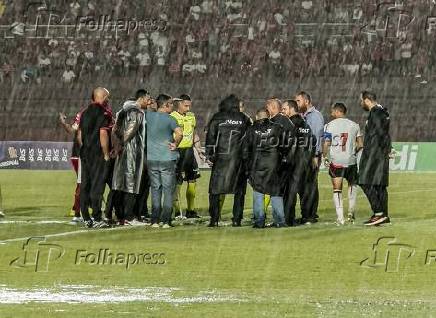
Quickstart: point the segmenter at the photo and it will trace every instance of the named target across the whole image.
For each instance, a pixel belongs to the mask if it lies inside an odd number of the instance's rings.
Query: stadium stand
[[[300,88],[311,91],[319,105],[326,108],[331,101],[340,99],[357,106],[359,89],[375,86],[384,88],[379,97],[389,108],[393,117],[393,139],[402,141],[434,139],[435,112],[432,105],[436,99],[430,88],[436,76],[436,6],[434,1],[351,1],[339,0],[253,1],[244,0],[154,1],[107,1],[98,3],[94,0],[4,1],[0,2],[0,81],[1,123],[4,128],[2,139],[40,139],[61,140],[67,137],[53,131],[57,111],[66,111],[70,116],[86,102],[91,87],[104,84],[111,90],[114,109],[139,86],[146,86],[156,94],[162,90],[174,94],[189,92],[195,98],[200,127],[204,125],[220,98],[233,91],[241,94],[250,109],[256,108],[259,101],[267,96],[287,97]],[[363,118],[359,107],[352,107],[350,114],[357,122]],[[423,123],[416,129],[415,121]],[[116,29],[114,21],[121,21]]]

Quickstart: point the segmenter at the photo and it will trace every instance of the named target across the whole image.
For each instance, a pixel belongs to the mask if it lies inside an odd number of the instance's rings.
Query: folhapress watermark
[[[12,260],[9,265],[13,267],[20,268],[32,268],[36,272],[48,272],[49,268],[49,265],[54,263],[62,257],[63,257],[65,253],[65,249],[60,245],[51,243],[47,243],[45,237],[31,237],[23,244],[22,249],[23,252],[22,255]]]
[[[422,266],[432,266],[436,265],[436,249],[420,249],[412,245],[400,241],[395,237],[380,237],[372,246],[371,250],[372,254],[371,256],[364,259],[360,262],[360,267],[383,271],[389,273],[395,273],[405,271],[411,268]]]
[[[31,237],[25,241],[20,250],[20,255],[9,262],[9,266],[20,269],[30,269],[35,272],[48,272],[50,268],[54,268],[62,262],[63,267],[69,264],[77,266],[108,266],[119,267],[127,270],[148,266],[161,266],[167,264],[167,253],[158,251],[141,251],[137,252],[116,250],[109,248],[99,248],[95,250],[83,249],[78,249],[70,250],[59,244],[53,243],[48,243],[45,237]]]
[[[380,237],[377,241],[372,248],[372,256],[367,258],[360,262],[360,265],[364,267],[377,269],[378,268],[383,270],[386,272],[398,272],[402,264],[415,255],[415,249],[413,246],[406,244],[398,243],[395,237]]]
[[[76,250],[75,265],[108,266],[122,266],[129,270],[132,266],[151,265],[164,265],[166,262],[165,253],[146,252],[140,253],[134,253],[116,252],[108,248],[103,248],[96,251],[80,250]]]
[[[148,17],[119,16],[112,12],[109,14],[91,15],[71,17],[66,13],[46,6],[40,3],[30,3],[24,11],[22,18],[9,25],[0,25],[0,30],[4,38],[11,39],[18,37],[23,37],[31,39],[66,39],[70,40],[81,39],[119,39],[137,33],[151,33],[156,31],[163,32],[167,30],[167,21],[160,18]]]

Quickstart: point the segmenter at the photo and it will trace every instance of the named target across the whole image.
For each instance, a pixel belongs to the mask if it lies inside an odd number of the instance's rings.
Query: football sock
[[[343,211],[343,204],[342,195],[342,191],[338,190],[334,190],[333,196],[333,200],[335,205],[337,217],[338,220],[342,221],[344,220]]]
[[[76,217],[80,217],[80,183],[77,183],[74,197],[74,204],[72,208],[72,209],[74,212],[74,216]],[[1,202],[0,204],[0,212],[1,210]]]
[[[269,195],[264,195],[264,212],[266,213],[270,204],[271,200],[271,196]]]
[[[186,191],[187,209],[189,211],[193,211],[195,210],[195,206],[196,188],[196,184],[194,181],[193,183],[189,183],[188,182]]]
[[[348,191],[349,209],[348,208],[349,213],[353,213],[354,215],[356,203],[357,197],[357,193],[358,187],[355,185],[351,185],[353,186],[349,186]]]

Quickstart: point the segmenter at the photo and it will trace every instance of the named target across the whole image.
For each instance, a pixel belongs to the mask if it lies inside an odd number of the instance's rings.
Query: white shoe
[[[154,223],[150,226],[153,228],[159,228],[159,224],[158,223]]]
[[[94,228],[108,228],[110,227],[108,223],[107,225],[107,223],[103,221],[98,221],[100,222],[94,222],[92,226]]]
[[[168,229],[172,227],[170,225],[165,223],[162,227],[164,229]]]
[[[129,222],[131,226],[142,226],[146,225],[144,223],[139,221],[135,219]]]
[[[73,217],[73,218],[70,223],[71,224],[76,225],[84,221],[82,219],[81,217]]]
[[[337,219],[335,223],[337,226],[341,226],[345,225],[345,220],[341,219],[343,220]]]
[[[5,215],[1,210],[0,213],[0,217],[3,217],[1,218],[5,217]]]

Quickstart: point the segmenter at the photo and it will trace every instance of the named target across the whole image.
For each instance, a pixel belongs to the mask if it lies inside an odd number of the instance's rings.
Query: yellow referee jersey
[[[189,148],[193,147],[194,132],[196,125],[196,119],[194,113],[190,112],[187,112],[185,116],[176,111],[172,111],[171,116],[175,119],[177,123],[183,131],[183,136],[182,140],[179,145],[179,148]]]

